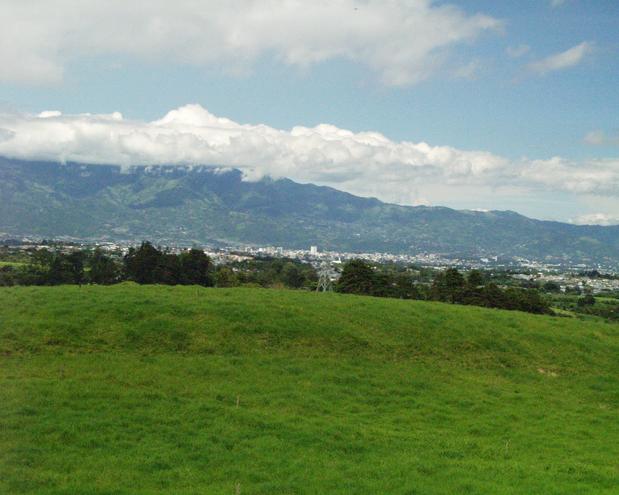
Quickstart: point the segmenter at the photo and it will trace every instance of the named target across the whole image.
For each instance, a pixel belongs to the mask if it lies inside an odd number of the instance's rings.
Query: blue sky
[[[282,20],[298,27],[280,35],[253,27],[253,16],[243,26],[241,45],[219,50],[217,37],[185,39],[165,22],[175,23],[178,14],[154,3],[150,13],[126,12],[121,1],[107,3],[107,12],[119,25],[92,22],[99,35],[76,33],[70,19],[49,25],[34,13],[8,0],[2,17],[26,27],[16,54],[6,45],[0,52],[0,109],[9,114],[36,114],[44,110],[59,110],[64,116],[121,112],[125,120],[148,123],[192,102],[214,115],[243,124],[252,124],[287,131],[296,126],[311,128],[323,123],[358,133],[366,130],[380,133],[396,145],[403,141],[459,150],[486,152],[510,162],[508,174],[504,165],[494,167],[490,178],[466,177],[452,172],[417,176],[406,168],[398,180],[398,169],[386,162],[385,187],[369,186],[382,180],[380,167],[366,166],[338,168],[338,180],[331,180],[331,171],[310,174],[297,163],[270,169],[265,165],[262,172],[332,185],[356,193],[404,203],[443,204],[460,208],[514,209],[538,218],[619,223],[619,2],[611,0],[522,1],[518,2],[474,1],[437,2],[393,0],[382,3],[409,15],[420,34],[403,31],[398,37],[359,33],[354,18],[373,8],[372,16],[381,15],[381,2],[330,2],[353,39],[350,46],[327,26],[323,37],[318,36],[329,10],[306,11],[303,2],[293,3]],[[156,15],[169,39],[155,39],[157,51],[135,45],[130,29]],[[250,3],[253,13],[276,16],[281,9],[277,1],[256,2],[237,0],[239,9]],[[392,58],[389,47],[397,52],[402,44],[421,45],[434,38],[424,51]],[[52,0],[44,5],[67,14],[76,4]],[[565,184],[553,187],[553,174],[574,174]],[[187,43],[212,47],[186,57]],[[447,42],[432,30],[453,30],[455,42]],[[195,4],[180,1],[177,6],[190,16]],[[591,170],[592,187],[580,187],[586,170]],[[24,71],[20,60],[42,68]],[[221,2],[205,2],[214,15]],[[33,156],[48,156],[52,151],[33,150]],[[325,168],[334,160],[330,157],[314,168]],[[303,167],[313,168],[311,161],[303,154]],[[554,157],[561,157],[563,163],[545,164]],[[15,129],[0,121],[0,126],[14,133]],[[28,32],[31,18],[38,28]],[[518,167],[533,167],[523,175]],[[75,23],[87,15],[77,12]],[[42,48],[49,40],[53,49]],[[348,172],[350,181],[339,177]],[[388,16],[384,22],[399,22]]]

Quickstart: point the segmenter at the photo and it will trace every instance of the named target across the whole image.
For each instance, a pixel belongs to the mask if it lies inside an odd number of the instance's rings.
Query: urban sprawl
[[[396,264],[441,270],[449,268],[468,270],[500,271],[509,273],[510,277],[519,282],[531,281],[539,284],[554,283],[564,292],[572,288],[577,288],[597,294],[611,292],[619,292],[619,267],[598,264],[592,265],[562,261],[547,262],[517,257],[487,256],[481,257],[451,257],[436,253],[398,254],[384,253],[358,253],[321,250],[318,245],[308,246],[309,249],[288,249],[277,246],[255,246],[245,245],[224,247],[200,246],[211,259],[214,265],[219,265],[261,258],[285,258],[311,264],[318,270],[328,270],[331,280],[337,280],[342,264],[352,259],[360,259],[377,264]],[[84,242],[60,239],[53,242],[27,238],[25,239],[0,241],[8,249],[18,251],[49,248],[51,243],[57,249],[68,251],[79,249],[98,247],[103,250],[121,256],[140,243],[132,242]],[[187,247],[166,247],[170,252],[178,253]]]

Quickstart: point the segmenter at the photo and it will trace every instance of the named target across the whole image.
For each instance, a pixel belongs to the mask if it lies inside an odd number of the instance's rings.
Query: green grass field
[[[611,494],[619,494],[619,325],[435,303],[274,290],[121,285],[109,287],[0,288],[0,494],[72,494]]]

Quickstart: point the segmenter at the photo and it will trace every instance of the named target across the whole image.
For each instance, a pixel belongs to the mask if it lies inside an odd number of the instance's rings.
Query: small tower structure
[[[319,277],[316,292],[327,292],[333,290],[333,286],[330,275],[331,269],[329,263],[323,260],[317,273]]]

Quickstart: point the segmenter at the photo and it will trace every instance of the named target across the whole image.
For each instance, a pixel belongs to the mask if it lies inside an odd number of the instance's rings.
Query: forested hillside
[[[44,237],[70,236],[81,239],[138,240],[148,239],[165,244],[178,243],[244,243],[274,245],[307,249],[310,244],[319,244],[323,249],[349,251],[411,253],[426,251],[458,256],[469,255],[502,255],[585,262],[619,262],[619,227],[582,226],[533,220],[509,211],[459,211],[442,207],[415,207],[387,204],[374,199],[357,197],[331,188],[280,180],[265,179],[255,182],[243,181],[240,172],[201,167],[191,169],[174,167],[136,168],[123,172],[119,167],[23,162],[0,159],[0,235],[11,236],[30,235]]]

